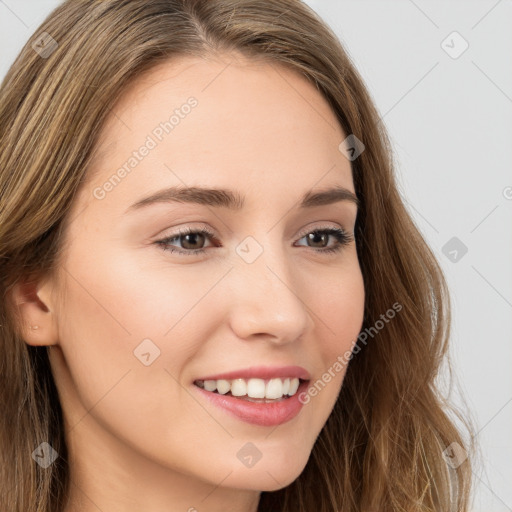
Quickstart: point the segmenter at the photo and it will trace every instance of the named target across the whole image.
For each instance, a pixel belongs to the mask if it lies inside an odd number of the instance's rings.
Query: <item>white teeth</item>
[[[252,398],[265,398],[265,390],[266,388],[264,379],[252,378],[248,380],[247,391],[247,395]]]
[[[223,394],[225,394],[230,391],[231,387],[231,385],[230,381],[220,379],[222,380],[216,380],[216,386],[218,393]]]
[[[294,378],[290,380],[289,395],[294,395],[296,392],[299,386],[299,380],[298,378]]]
[[[204,383],[204,389],[208,391],[215,391],[217,386],[217,381],[213,380],[205,380]]]
[[[224,395],[230,391],[232,396],[241,397],[247,396],[248,398],[265,399],[279,399],[286,395],[291,397],[296,393],[300,383],[299,378],[273,378],[266,381],[264,379],[252,378],[247,380],[239,378],[240,379],[226,380],[222,379],[218,380],[213,380],[197,381],[199,386],[210,392],[217,392]]]
[[[265,397],[269,399],[275,399],[279,398],[283,396],[283,384],[280,378],[273,378],[275,379],[270,379],[266,386]]]
[[[283,395],[289,393],[290,381],[289,377],[288,379],[287,377],[283,382],[283,387],[282,391]]]
[[[236,379],[231,382],[231,394],[234,396],[243,396],[247,394],[247,384],[244,379]]]

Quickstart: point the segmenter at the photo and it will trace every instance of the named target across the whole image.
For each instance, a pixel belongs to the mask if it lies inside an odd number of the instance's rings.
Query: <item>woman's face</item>
[[[336,187],[355,193],[350,163],[338,147],[348,134],[343,133],[327,102],[310,83],[287,69],[230,55],[222,61],[184,58],[160,66],[135,83],[114,107],[100,138],[100,149],[89,177],[72,204],[61,267],[61,279],[51,285],[55,318],[59,340],[49,353],[68,427],[69,448],[84,472],[95,466],[111,470],[163,482],[173,474],[215,486],[252,490],[276,490],[292,482],[302,472],[316,439],[333,409],[347,367],[339,365],[363,326],[364,287],[353,236],[357,210],[355,202],[334,195],[302,205],[304,196]],[[300,387],[293,397],[247,400],[245,393],[278,397],[298,379]],[[189,186],[197,190],[176,202],[173,195]],[[305,391],[321,380],[313,397]],[[326,230],[343,230],[346,239]],[[198,189],[225,190],[229,192],[202,192]]]

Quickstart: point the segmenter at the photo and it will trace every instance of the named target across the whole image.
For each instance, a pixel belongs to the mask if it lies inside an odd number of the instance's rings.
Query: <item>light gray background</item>
[[[455,1],[407,0],[306,0],[338,34],[366,82],[391,137],[396,154],[398,179],[403,196],[414,219],[441,262],[452,293],[453,323],[451,355],[456,379],[452,399],[459,405],[461,392],[465,395],[479,430],[477,436],[483,454],[483,465],[475,469],[474,512],[512,512],[512,261],[512,0]],[[61,2],[55,0],[0,0],[0,78],[4,75],[22,46],[51,10]],[[463,257],[459,251],[455,262],[443,253],[443,247],[453,237],[457,237],[469,250]],[[447,38],[455,30],[470,46],[459,56],[453,59],[445,50],[458,53],[464,42],[458,36]]]

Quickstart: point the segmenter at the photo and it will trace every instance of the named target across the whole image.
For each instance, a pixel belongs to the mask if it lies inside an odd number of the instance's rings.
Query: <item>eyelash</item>
[[[168,245],[168,243],[183,236],[191,234],[202,234],[216,240],[214,233],[206,227],[205,228],[199,229],[186,228],[171,236],[157,241],[155,243],[161,246],[163,250],[173,253],[183,254],[188,256],[200,254],[206,252],[206,249],[199,249],[185,250],[177,249]],[[312,233],[322,233],[334,236],[337,240],[337,246],[322,249],[310,248],[315,252],[324,254],[329,253],[331,254],[340,252],[347,245],[354,240],[354,236],[341,229],[329,227],[330,228],[321,228],[315,229],[304,234],[300,239]]]

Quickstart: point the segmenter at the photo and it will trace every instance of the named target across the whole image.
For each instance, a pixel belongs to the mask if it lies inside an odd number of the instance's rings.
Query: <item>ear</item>
[[[52,303],[51,284],[49,281],[43,284],[36,280],[30,280],[27,278],[14,284],[12,292],[15,307],[18,309],[22,325],[20,326],[23,337],[27,344],[35,346],[44,346],[57,344],[58,340],[58,331],[55,305]]]

